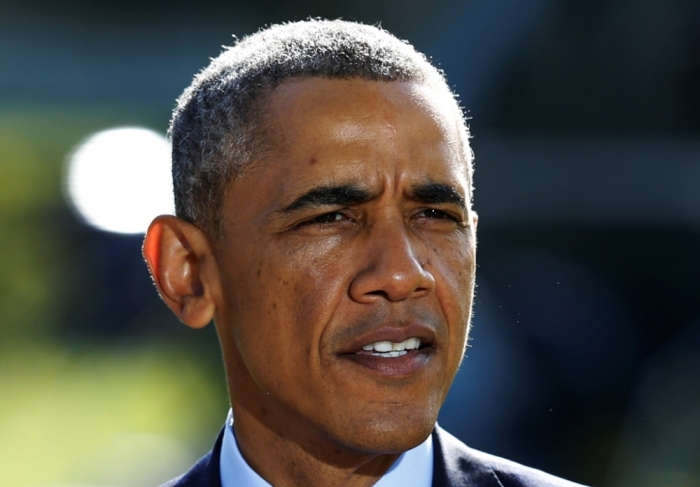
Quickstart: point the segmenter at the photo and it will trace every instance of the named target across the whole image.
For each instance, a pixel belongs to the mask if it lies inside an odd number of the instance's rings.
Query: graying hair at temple
[[[309,20],[302,22],[275,25],[243,39],[228,47],[194,78],[193,82],[178,99],[169,130],[172,147],[172,170],[176,212],[177,216],[198,225],[214,238],[221,236],[220,208],[227,184],[240,173],[241,169],[271,146],[270,134],[263,128],[265,95],[286,80],[304,77],[320,77],[338,79],[358,78],[375,81],[394,81],[413,82],[431,85],[452,95],[443,74],[409,44],[378,27],[342,21]],[[468,129],[460,107],[455,100],[454,107],[456,119],[462,121],[462,149],[471,182],[473,156],[468,145]]]

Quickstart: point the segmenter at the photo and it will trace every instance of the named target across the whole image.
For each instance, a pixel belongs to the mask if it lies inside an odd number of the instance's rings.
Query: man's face
[[[223,346],[234,411],[281,431],[303,431],[347,448],[369,452],[399,452],[421,443],[430,432],[463,355],[469,324],[475,272],[475,216],[469,207],[467,168],[459,137],[459,124],[446,94],[428,86],[396,82],[307,78],[284,83],[270,95],[265,129],[271,134],[275,145],[231,184],[223,202],[224,237],[217,242],[214,254],[222,283],[215,317]]]

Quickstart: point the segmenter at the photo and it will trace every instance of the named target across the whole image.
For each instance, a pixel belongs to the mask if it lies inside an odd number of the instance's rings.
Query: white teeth
[[[379,357],[390,358],[402,356],[407,354],[408,352],[404,350],[405,351],[394,351],[383,353],[373,353],[370,355]]]
[[[393,346],[392,342],[388,341],[383,341],[379,342],[374,343],[374,350],[378,352],[389,352],[392,350]]]
[[[381,341],[366,345],[362,347],[364,351],[374,351],[373,356],[390,357],[396,357],[404,355],[409,352],[406,351],[420,348],[420,339],[416,337],[412,337],[402,342],[398,343],[387,341]]]

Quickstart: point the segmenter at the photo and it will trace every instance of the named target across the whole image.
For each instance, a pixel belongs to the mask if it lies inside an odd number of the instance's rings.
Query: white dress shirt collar
[[[433,455],[432,434],[423,443],[399,456],[398,458],[374,487],[431,487],[433,471]],[[232,413],[229,411],[225,429],[220,459],[220,472],[222,487],[272,487],[251,468],[243,458],[238,448],[232,426],[233,422]]]

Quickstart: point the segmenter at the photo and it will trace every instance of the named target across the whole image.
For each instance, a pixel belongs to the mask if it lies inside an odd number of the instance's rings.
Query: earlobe
[[[205,327],[212,319],[216,308],[214,296],[217,283],[216,265],[206,236],[199,228],[192,224],[173,216],[164,215],[156,218],[150,226],[146,234],[143,247],[143,254],[155,283],[162,298],[172,311],[187,325],[193,328]]]

